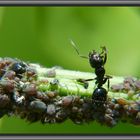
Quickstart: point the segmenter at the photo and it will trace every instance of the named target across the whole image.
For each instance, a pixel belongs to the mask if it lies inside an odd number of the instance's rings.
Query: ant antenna
[[[80,55],[80,54],[75,43],[74,43],[72,39],[70,39],[70,42],[72,46],[80,57],[88,59],[90,59],[86,56]]]

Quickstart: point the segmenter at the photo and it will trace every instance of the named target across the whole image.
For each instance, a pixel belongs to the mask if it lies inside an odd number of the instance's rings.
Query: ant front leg
[[[93,79],[77,79],[77,82],[83,83],[81,84],[83,85],[85,89],[87,89],[89,85],[88,82],[89,81],[95,80],[95,78]]]
[[[106,63],[107,59],[107,50],[105,46],[100,47],[102,48],[102,52],[100,54],[101,57],[105,59],[103,61],[103,65]]]

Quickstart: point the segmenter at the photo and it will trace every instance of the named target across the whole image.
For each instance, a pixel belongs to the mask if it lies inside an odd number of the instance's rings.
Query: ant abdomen
[[[106,102],[107,99],[107,90],[105,88],[102,87],[99,87],[97,88],[93,91],[92,98],[93,99],[93,104],[94,102],[98,102],[102,104],[103,102]],[[102,102],[102,103],[101,103]]]

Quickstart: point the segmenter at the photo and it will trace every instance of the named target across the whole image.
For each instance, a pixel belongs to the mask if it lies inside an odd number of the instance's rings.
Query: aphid
[[[121,105],[127,105],[128,103],[128,101],[122,98],[118,98],[120,99],[117,99],[117,103]]]
[[[29,66],[26,70],[26,74],[25,74],[28,81],[31,81],[29,82],[36,80],[37,78],[37,74],[36,70],[30,67]]]
[[[37,73],[35,69],[29,67],[29,69],[28,67],[26,71],[27,77],[36,76],[36,72]]]
[[[106,89],[102,87],[106,82],[108,79],[108,90],[109,88],[109,79],[112,77],[110,76],[105,75],[105,70],[104,66],[106,62],[107,58],[107,50],[105,46],[101,47],[103,52],[99,53],[94,50],[91,52],[90,52],[88,57],[86,56],[80,55],[78,49],[77,49],[75,44],[71,39],[71,43],[74,48],[79,56],[83,58],[85,58],[89,59],[89,64],[90,62],[91,67],[95,69],[95,73],[97,77],[93,79],[89,79],[85,80],[83,78],[82,82],[88,82],[86,81],[96,80],[95,85],[96,83],[97,87],[93,92],[92,96],[93,102],[94,103],[98,106],[101,106],[106,102],[107,98],[107,91]]]
[[[55,116],[56,120],[56,122],[62,122],[66,120],[68,116],[67,112],[66,111],[61,109],[61,110],[58,111]]]
[[[0,94],[0,108],[4,108],[7,107],[7,106],[10,102],[10,100],[8,96],[4,94],[2,94],[4,95]]]
[[[136,90],[140,90],[140,80],[136,80],[134,83]]]
[[[65,107],[67,107],[71,105],[73,100],[73,97],[69,95],[69,96],[64,97],[62,100],[62,105]]]
[[[15,85],[14,81],[12,80],[6,80],[2,79],[0,82],[0,86],[1,86],[3,90],[6,94],[11,93],[14,91]]]
[[[26,99],[25,98],[24,96],[20,96],[18,92],[16,91],[14,91],[11,95],[11,99],[16,105],[20,105],[24,103],[22,102]]]
[[[31,96],[33,96],[37,94],[37,88],[35,84],[28,84],[28,86],[27,84],[23,90],[24,93],[26,93],[26,95]]]
[[[25,64],[22,62],[16,62],[12,64],[10,68],[12,70],[16,73],[17,77],[22,78],[21,74],[25,73],[26,71],[26,64]]]
[[[31,112],[32,113],[28,113],[27,116],[27,120],[31,123],[35,122],[39,120],[40,120],[41,117],[41,113]]]
[[[8,78],[9,80],[13,80],[15,78],[16,74],[14,71],[10,70],[6,72],[2,77],[3,78]]]
[[[45,102],[49,101],[49,97],[43,92],[38,91],[36,95],[37,98]]]
[[[56,112],[56,108],[54,104],[49,104],[47,107],[47,114],[51,116],[53,116]]]
[[[55,77],[56,76],[56,72],[54,68],[52,69],[48,71],[47,71],[46,75],[48,76],[46,77]]]
[[[59,81],[60,80],[55,79],[54,80],[50,82],[50,90],[53,91],[58,89]]]
[[[123,84],[121,82],[120,84],[114,85],[111,86],[111,90],[114,92],[118,92],[123,90],[124,88]]]
[[[56,91],[49,91],[45,94],[50,98],[53,98],[57,96],[58,94],[58,92]]]
[[[35,101],[30,102],[29,107],[30,111],[33,112],[40,113],[44,112],[47,108],[46,104],[44,102],[37,100],[33,100]]]

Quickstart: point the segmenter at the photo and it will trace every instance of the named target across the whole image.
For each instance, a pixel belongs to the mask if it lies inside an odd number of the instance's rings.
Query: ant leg
[[[78,82],[82,83],[85,89],[89,88],[88,87],[88,81],[96,80],[94,79],[96,78],[92,79],[77,79],[77,83]]]
[[[77,83],[78,82],[83,85],[86,90],[88,87],[88,82],[83,79],[77,79]]]
[[[107,54],[107,50],[105,46],[101,46],[102,50],[101,54],[100,52],[101,55],[105,53]]]
[[[110,78],[112,78],[112,76],[106,75],[105,76],[105,83],[107,80],[107,86],[109,92],[110,84]]]
[[[109,92],[110,84],[110,80],[108,78],[108,90]]]
[[[103,64],[105,64],[107,60],[107,53],[105,53]]]
[[[102,53],[101,51],[100,56],[103,58],[104,57],[103,65],[106,63],[107,59],[107,50],[105,46],[101,46],[102,50]],[[104,56],[103,55],[104,53]],[[101,55],[102,55],[103,56],[101,56]]]

